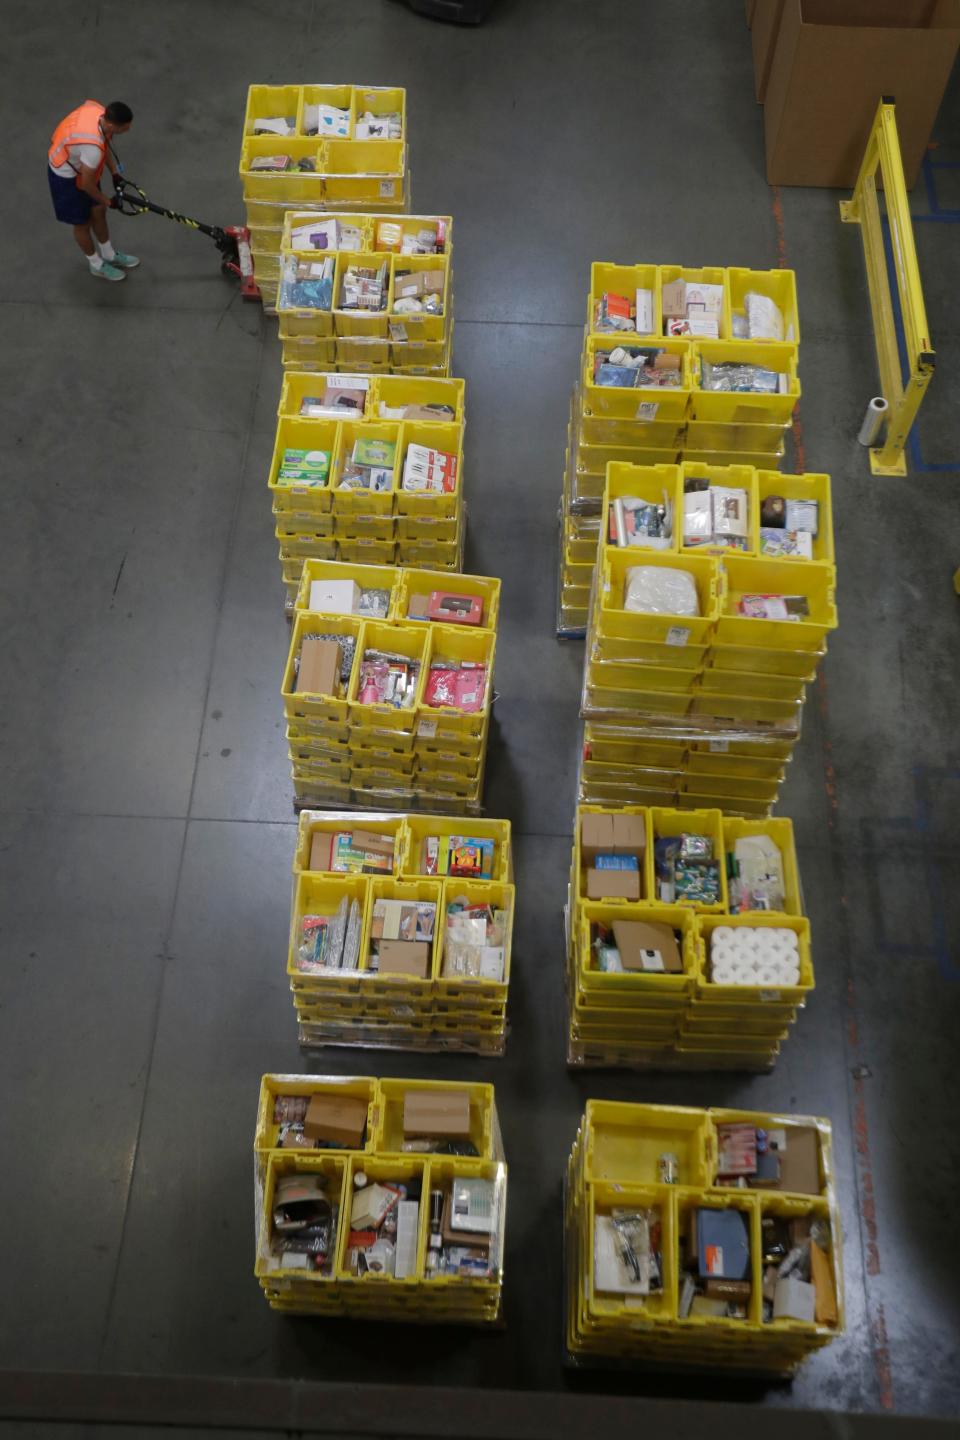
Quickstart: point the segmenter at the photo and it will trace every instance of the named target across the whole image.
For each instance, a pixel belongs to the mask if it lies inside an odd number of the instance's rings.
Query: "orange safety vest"
[[[100,159],[96,171],[96,180],[98,184],[105,164],[106,142],[100,127],[100,123],[106,108],[95,100],[89,99],[62,120],[52,135],[48,158],[50,166],[55,168],[67,163],[73,163],[70,157],[70,150],[73,145],[90,144],[97,146],[100,152]],[[78,170],[76,182],[79,186],[80,175]]]

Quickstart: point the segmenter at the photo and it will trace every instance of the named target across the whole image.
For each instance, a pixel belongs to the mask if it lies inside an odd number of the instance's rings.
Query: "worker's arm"
[[[78,179],[78,187],[90,196],[96,203],[109,208],[111,204],[110,198],[103,194],[99,187],[96,176],[96,171],[83,163],[80,168]]]

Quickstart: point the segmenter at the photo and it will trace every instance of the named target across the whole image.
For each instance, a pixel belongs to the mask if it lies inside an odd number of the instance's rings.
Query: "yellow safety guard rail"
[[[884,444],[870,450],[871,471],[878,475],[906,475],[904,447],[934,370],[935,356],[930,342],[893,103],[885,98],[879,105],[851,200],[840,203],[841,220],[861,226],[882,393],[889,406]],[[902,374],[878,195],[878,173],[882,184],[903,327],[908,373],[905,381]]]

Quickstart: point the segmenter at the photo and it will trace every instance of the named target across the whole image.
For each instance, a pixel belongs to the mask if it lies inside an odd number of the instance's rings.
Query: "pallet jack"
[[[221,272],[239,280],[241,296],[246,300],[260,300],[260,292],[254,278],[249,229],[241,226],[213,226],[152,202],[138,185],[122,173],[114,175],[115,193],[112,208],[122,214],[131,216],[149,212],[162,216],[208,236],[214,241],[221,256]]]

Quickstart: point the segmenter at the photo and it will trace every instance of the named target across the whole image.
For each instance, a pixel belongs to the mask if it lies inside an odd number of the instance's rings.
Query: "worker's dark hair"
[[[111,102],[105,107],[104,116],[108,122],[118,125],[129,125],[133,119],[133,112],[125,102],[116,100]]]

